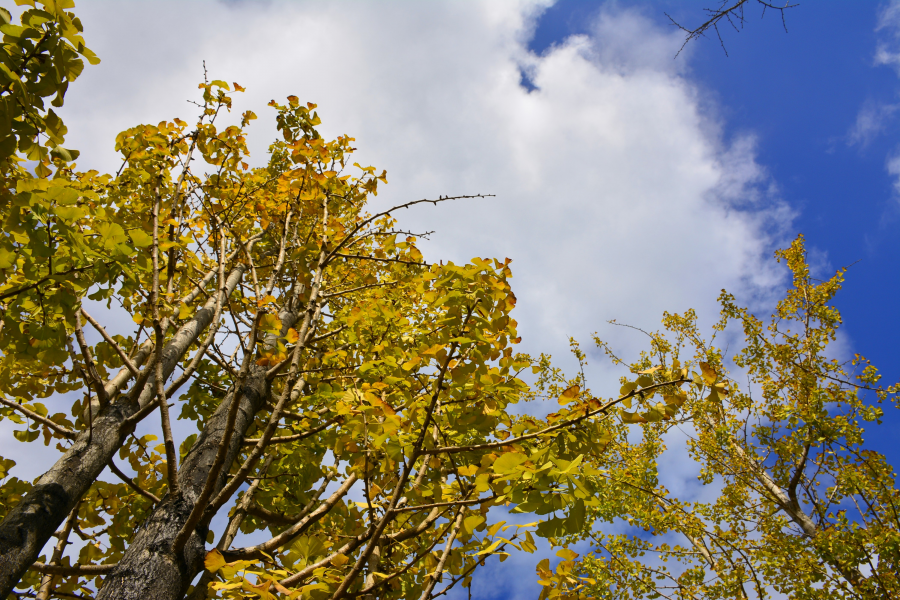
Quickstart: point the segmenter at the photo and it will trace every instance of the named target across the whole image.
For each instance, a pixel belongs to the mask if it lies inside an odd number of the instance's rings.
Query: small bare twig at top
[[[686,33],[686,37],[684,42],[675,57],[677,57],[690,41],[701,37],[705,37],[709,30],[714,30],[724,52],[728,55],[719,26],[723,20],[738,32],[743,28],[745,22],[744,7],[750,0],[721,0],[718,8],[705,8],[704,11],[707,15],[707,20],[696,28],[690,29],[678,22],[670,14],[664,13],[674,25]],[[775,4],[764,0],[752,0],[762,6],[762,14],[764,18],[767,8],[776,11],[780,14],[785,32],[787,32],[785,16],[785,10],[799,6],[797,3],[792,3],[788,0],[782,5]]]

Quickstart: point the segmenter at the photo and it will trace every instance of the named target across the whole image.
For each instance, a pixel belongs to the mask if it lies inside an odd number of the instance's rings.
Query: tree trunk
[[[155,378],[151,376],[137,402],[128,394],[102,409],[94,418],[89,431],[82,432],[73,444],[48,472],[42,475],[24,498],[7,515],[0,524],[0,598],[6,598],[27,570],[37,559],[41,550],[72,509],[101,473],[129,433],[122,425],[126,420],[152,401]],[[168,378],[190,346],[210,324],[215,312],[214,296],[181,328],[164,348],[163,359],[164,374]],[[229,276],[225,291],[226,298],[232,293],[246,267],[239,264]]]
[[[172,551],[172,545],[191,513],[202,491],[226,432],[229,410],[234,397],[232,392],[219,406],[188,454],[178,472],[179,494],[174,498],[170,493],[165,496],[136,536],[118,565],[106,578],[97,596],[96,600],[181,600],[195,575],[203,568],[208,523],[202,521],[178,555]],[[245,433],[253,423],[255,415],[265,404],[267,396],[266,368],[252,364],[242,388],[239,409],[223,466],[215,483],[214,495],[224,487],[229,469],[240,453]]]

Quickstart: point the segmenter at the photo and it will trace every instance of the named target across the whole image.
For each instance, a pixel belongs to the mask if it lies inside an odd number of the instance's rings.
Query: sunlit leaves
[[[77,159],[78,151],[61,148],[67,129],[53,109],[45,107],[44,98],[53,97],[51,104],[55,107],[61,107],[69,84],[81,74],[85,60],[94,65],[100,61],[83,43],[81,22],[68,10],[73,4],[57,1],[26,2],[31,7],[20,14],[20,25],[12,24],[10,14],[3,9],[1,30],[3,38],[0,54],[0,123],[6,124],[0,135],[0,173],[5,177],[19,169],[16,163],[23,158],[39,162],[34,171],[41,178],[50,174],[51,159],[61,164]]]
[[[828,347],[842,321],[831,301],[843,282],[843,270],[824,282],[811,278],[801,237],[788,248],[776,253],[790,268],[794,281],[768,322],[759,318],[722,292],[722,320],[713,327],[716,334],[733,322],[744,331],[744,343],[730,353],[737,368],[730,374],[722,351],[700,335],[694,312],[664,315],[665,332],[650,334],[655,358],[663,361],[660,370],[692,377],[693,384],[685,390],[662,390],[663,401],[642,411],[620,413],[624,423],[645,422],[642,441],[634,447],[618,446],[620,466],[605,471],[602,493],[609,504],[591,509],[592,518],[611,521],[623,513],[633,530],[624,534],[590,533],[596,551],[580,560],[577,572],[597,580],[586,587],[593,597],[640,598],[653,594],[711,598],[770,597],[774,592],[796,598],[881,598],[898,594],[895,545],[900,539],[900,531],[893,508],[897,496],[893,470],[882,455],[863,446],[862,423],[880,414],[882,401],[896,398],[897,386],[877,387],[877,376],[870,364],[858,374],[829,357]],[[713,497],[712,501],[684,502],[658,484],[658,459],[667,446],[670,418],[681,415],[690,434],[685,447]],[[553,589],[567,594],[575,583],[553,578],[546,569],[540,576]],[[644,562],[648,553],[682,564],[650,569]],[[646,381],[639,378],[621,390],[639,397]],[[648,374],[649,354],[631,366],[634,373]]]

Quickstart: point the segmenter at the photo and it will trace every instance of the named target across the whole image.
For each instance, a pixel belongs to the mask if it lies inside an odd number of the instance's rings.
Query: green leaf
[[[516,468],[527,460],[527,456],[521,453],[515,452],[508,452],[499,456],[493,464],[493,469],[495,473],[503,475],[511,473],[516,470]]]
[[[138,248],[144,248],[152,245],[152,236],[139,229],[134,229],[129,231],[129,235],[131,238],[133,245]]]
[[[465,518],[463,524],[465,531],[471,534],[482,524],[485,522],[485,517],[479,514],[475,514]]]

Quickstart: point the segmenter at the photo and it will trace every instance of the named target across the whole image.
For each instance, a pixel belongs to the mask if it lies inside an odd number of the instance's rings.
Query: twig
[[[6,399],[0,396],[0,403],[20,412],[30,418],[46,426],[60,435],[68,439],[75,439],[77,433],[54,422],[39,414],[16,403]]]
[[[146,498],[155,504],[160,503],[161,499],[148,491],[143,489],[135,482],[117,467],[111,458],[108,464],[111,471],[127,485],[140,495]]]
[[[85,317],[86,321],[92,325],[101,335],[106,342],[110,344],[117,353],[123,362],[123,363],[131,372],[134,376],[138,376],[138,369],[123,350],[97,321],[86,312],[83,306],[78,310]]]

